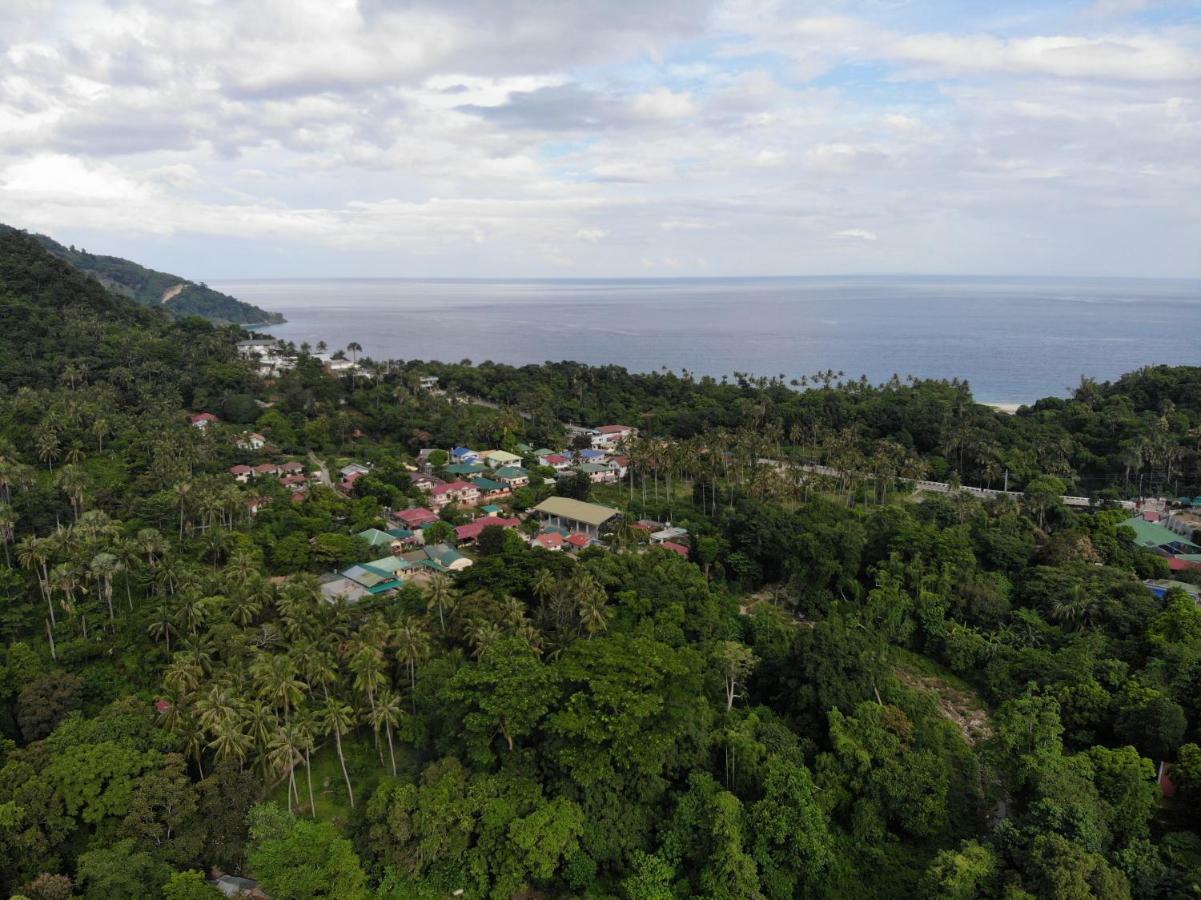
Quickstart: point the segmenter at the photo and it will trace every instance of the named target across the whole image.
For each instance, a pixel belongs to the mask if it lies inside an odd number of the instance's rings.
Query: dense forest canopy
[[[973,403],[968,385],[950,382],[843,383],[831,372],[804,386],[739,377],[724,381],[559,363],[532,367],[368,361],[334,377],[302,346],[291,368],[266,381],[237,351],[240,329],[168,316],[112,294],[20,232],[0,232],[0,892],[32,898],[219,897],[205,881],[223,873],[253,878],[274,898],[764,898],[823,897],[1169,898],[1201,895],[1201,577],[1136,544],[1119,500],[1153,488],[1198,494],[1199,368],[1152,368],[1005,415]],[[572,553],[541,550],[516,529],[484,528],[464,569],[351,603],[330,601],[317,578],[373,558],[365,533],[394,527],[387,513],[427,502],[412,480],[422,449],[435,475],[455,446],[513,450],[532,478],[503,502],[518,517],[552,492],[607,504],[625,513],[601,545]],[[616,485],[553,476],[533,451],[581,443],[568,426],[622,422],[641,431],[622,445],[629,471]],[[237,482],[229,467],[287,460],[334,473],[353,460],[368,471],[344,491],[315,483],[298,493],[270,477]],[[671,521],[688,532],[685,555],[648,544],[637,520]],[[917,493],[916,479],[1000,486],[1007,476],[1012,496]],[[473,512],[450,503],[428,529],[448,542]],[[1064,506],[1068,491],[1097,497],[1089,507]],[[238,447],[250,430],[266,438],[263,448]],[[189,423],[201,411],[219,418],[204,428]]]
[[[64,246],[46,235],[33,235],[51,254],[67,262],[80,271],[95,278],[104,286],[118,295],[131,298],[140,305],[165,309],[174,316],[198,316],[217,323],[247,324],[278,324],[284,320],[281,316],[179,276],[151,269],[121,257],[94,254],[71,246]]]

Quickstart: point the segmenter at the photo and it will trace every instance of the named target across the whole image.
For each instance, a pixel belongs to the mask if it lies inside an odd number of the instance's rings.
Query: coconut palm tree
[[[0,503],[0,544],[3,544],[5,563],[8,567],[13,566],[9,546],[15,539],[16,516],[10,505],[6,503]]]
[[[416,713],[415,681],[417,664],[425,658],[429,650],[429,637],[423,623],[413,617],[406,617],[395,631],[398,658],[405,664],[408,671],[410,688],[412,695],[413,712]]]
[[[333,735],[335,739],[335,746],[347,788],[349,802],[352,810],[355,806],[353,789],[346,765],[342,744],[342,734],[353,730],[355,719],[351,706],[330,696],[319,710],[319,722],[324,733]]]
[[[396,776],[397,772],[392,733],[394,728],[397,728],[404,714],[401,705],[400,699],[395,692],[385,689],[380,691],[375,699],[375,703],[370,715],[371,724],[376,733],[377,739],[381,726],[385,731],[389,754],[392,776]]]
[[[151,619],[147,626],[147,634],[151,640],[164,642],[167,653],[171,653],[171,638],[177,634],[174,622],[174,612],[165,602],[159,602],[151,613]]]
[[[442,633],[446,632],[444,613],[451,595],[451,582],[447,575],[440,573],[436,573],[431,578],[426,588],[427,606],[437,609]]]
[[[293,797],[300,801],[295,780],[295,768],[304,758],[300,748],[299,736],[295,727],[285,724],[277,728],[267,746],[267,759],[272,769],[288,776],[289,788],[287,793],[289,814],[293,812]]]
[[[115,622],[115,614],[112,601],[113,585],[113,578],[122,571],[123,567],[116,555],[108,552],[97,553],[92,559],[89,568],[90,573],[100,587],[100,592],[107,605],[110,617],[110,622]]]
[[[252,738],[242,730],[235,718],[221,722],[216,728],[213,740],[209,742],[207,746],[214,751],[219,761],[238,760],[239,770],[243,768],[245,760],[253,744]]]
[[[48,610],[52,627],[56,627],[55,613],[49,590],[49,575],[48,564],[51,557],[50,550],[50,545],[47,539],[28,536],[17,545],[17,556],[19,564],[24,568],[36,572],[40,589],[48,605]]]

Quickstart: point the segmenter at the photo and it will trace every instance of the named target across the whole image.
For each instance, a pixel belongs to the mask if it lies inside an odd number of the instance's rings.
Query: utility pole
[[[1008,479],[1009,475],[1007,467],[1004,473],[1004,487],[1003,489],[1005,493],[1008,493]]]

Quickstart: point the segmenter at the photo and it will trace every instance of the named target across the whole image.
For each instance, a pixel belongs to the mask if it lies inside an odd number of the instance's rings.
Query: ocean
[[[297,343],[324,340],[333,349],[357,341],[372,358],[492,361],[519,364],[566,360],[623,366],[634,371],[672,370],[719,376],[740,372],[791,379],[829,369],[880,383],[894,375],[968,379],[978,401],[1022,404],[1046,396],[1066,396],[1084,374],[1104,381],[1148,364],[1201,364],[1201,282],[1180,280],[866,277],[753,279],[455,280],[364,279],[225,281],[210,286],[285,316],[288,323],[270,328],[271,335]]]

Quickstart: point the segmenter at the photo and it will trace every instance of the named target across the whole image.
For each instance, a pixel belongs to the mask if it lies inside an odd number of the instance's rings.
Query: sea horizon
[[[286,340],[341,347],[354,340],[374,359],[485,360],[516,365],[568,360],[594,365],[617,364],[635,372],[688,371],[697,376],[784,376],[787,381],[830,369],[880,384],[893,376],[966,380],[980,403],[1022,405],[1049,396],[1067,396],[1083,375],[1105,381],[1146,365],[1201,363],[1189,335],[1201,328],[1201,279],[1088,276],[807,275],[803,276],[732,276],[517,278],[395,277],[226,279],[209,285],[286,317],[286,324],[257,329]]]

